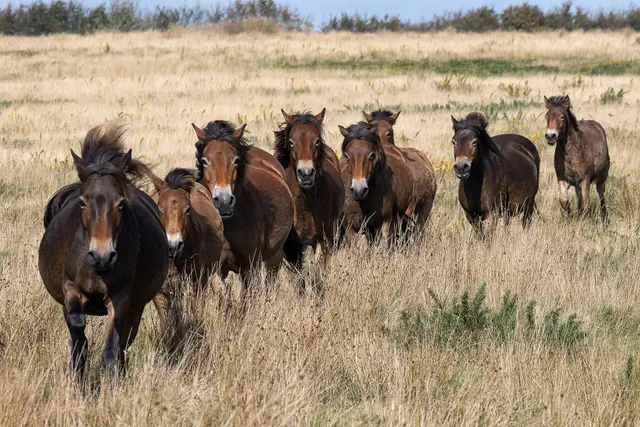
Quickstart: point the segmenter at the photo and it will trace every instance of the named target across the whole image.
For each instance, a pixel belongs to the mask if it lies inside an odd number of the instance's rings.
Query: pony
[[[207,190],[223,222],[224,236],[229,245],[230,257],[221,267],[221,277],[224,281],[230,271],[240,274],[243,283],[242,296],[244,305],[253,270],[263,261],[271,281],[281,265],[284,257],[283,247],[292,230],[294,213],[293,199],[285,180],[282,166],[271,156],[265,152],[253,157],[256,152],[244,137],[245,125],[237,129],[229,122],[218,120],[208,124],[204,130],[192,124],[198,138],[196,155],[197,179]]]
[[[559,189],[559,203],[569,216],[571,211],[568,193],[569,187],[573,186],[576,192],[578,213],[582,216],[589,205],[589,195],[590,185],[595,181],[600,203],[601,221],[606,224],[607,220],[607,209],[605,199],[605,188],[610,166],[606,132],[598,122],[591,120],[577,120],[572,110],[571,99],[567,96],[559,96],[545,97],[547,129],[545,137],[550,146],[556,145],[554,163]]]
[[[317,262],[324,267],[326,262],[326,252],[333,242],[344,205],[345,191],[342,182],[337,155],[324,141],[323,124],[325,108],[319,114],[302,113],[288,114],[282,110],[285,121],[279,125],[279,129],[275,133],[275,157],[285,170],[286,181],[293,198],[295,210],[294,221],[294,233],[285,246],[285,255],[288,261],[298,269],[302,267],[301,249],[310,245],[314,248]],[[293,251],[289,250],[290,245],[294,247]],[[291,242],[291,238],[299,241]]]
[[[470,224],[483,236],[488,236],[492,231],[498,218],[502,215],[508,221],[510,217],[522,213],[523,217],[522,222],[523,228],[529,228],[535,208],[535,199],[539,184],[540,157],[534,144],[523,136],[512,134],[490,136],[487,131],[489,124],[483,114],[474,112],[469,114],[463,119],[459,120],[452,116],[454,135],[452,139],[453,151],[455,162],[454,169],[456,177],[460,180],[458,194],[460,203]]]
[[[82,379],[89,351],[85,331],[87,315],[108,316],[108,333],[102,357],[103,365],[108,369],[125,373],[125,352],[136,337],[144,308],[160,291],[167,275],[168,265],[168,245],[157,207],[151,198],[136,186],[139,182],[151,174],[146,164],[132,158],[131,150],[125,151],[123,143],[124,131],[121,126],[97,126],[88,132],[82,145],[80,156],[70,151],[80,181],[66,186],[55,193],[46,205],[44,216],[45,231],[39,247],[38,267],[45,288],[55,301],[62,305],[64,318],[70,334],[70,370]]]

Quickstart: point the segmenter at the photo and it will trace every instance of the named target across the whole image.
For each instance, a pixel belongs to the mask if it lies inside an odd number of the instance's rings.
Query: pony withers
[[[302,253],[298,245],[304,247],[311,245],[316,250],[316,262],[324,267],[327,249],[332,246],[337,229],[337,225],[343,210],[345,194],[339,169],[339,161],[334,151],[324,142],[322,125],[325,113],[324,109],[319,114],[299,113],[290,115],[282,111],[285,121],[275,133],[275,156],[285,170],[287,184],[292,194],[295,208],[294,223],[294,233],[285,245],[285,257],[299,270],[302,266]]]
[[[549,145],[556,145],[554,164],[559,187],[559,200],[562,207],[569,216],[571,212],[568,191],[571,186],[575,187],[578,212],[582,216],[589,205],[589,195],[591,183],[595,181],[600,203],[601,221],[606,224],[607,218],[607,211],[604,192],[610,164],[606,134],[604,129],[598,122],[591,120],[582,120],[578,121],[573,113],[569,95],[544,98],[547,110],[546,116],[547,124],[546,139]]]
[[[535,199],[538,189],[540,158],[535,145],[525,137],[513,134],[490,136],[487,131],[489,123],[481,113],[474,112],[467,115],[464,119],[458,120],[452,116],[454,134],[452,141],[455,161],[454,170],[459,181],[459,200],[469,222],[477,231],[486,235],[490,234],[498,218],[502,216],[508,221],[511,216],[523,213],[522,223],[525,228],[529,226],[535,209]]]
[[[194,290],[198,292],[204,290],[210,277],[217,272],[222,260],[225,244],[223,222],[213,203],[211,196],[205,187],[196,182],[196,177],[192,171],[180,168],[174,168],[168,173],[164,180],[154,175],[153,182],[156,192],[153,198],[157,203],[161,216],[161,220],[166,232],[169,248],[169,255],[181,277],[185,277],[196,286]]]
[[[228,122],[217,120],[208,124],[204,130],[193,125],[198,139],[196,146],[197,154],[198,182],[205,186],[213,199],[213,204],[222,218],[225,238],[229,245],[230,255],[221,268],[221,276],[222,280],[232,271],[240,274],[243,284],[243,304],[246,303],[246,296],[254,269],[264,262],[270,279],[274,277],[283,260],[283,247],[292,229],[294,210],[292,197],[284,178],[283,168],[273,156],[248,144],[243,135],[246,126],[236,129]]]
[[[88,355],[88,345],[85,335],[86,315],[108,315],[109,330],[102,358],[104,366],[125,373],[125,351],[135,339],[145,305],[152,300],[161,289],[167,275],[168,253],[167,241],[155,202],[135,185],[141,180],[149,176],[150,170],[123,148],[123,128],[116,126],[92,128],[86,136],[79,157],[72,150],[72,156],[80,181],[62,188],[56,192],[46,206],[44,217],[45,232],[39,248],[39,270],[46,289],[55,300],[63,306],[63,314],[71,336],[70,369],[82,377]]]
[[[417,178],[417,174],[412,171],[411,162],[422,174],[432,168],[424,155],[418,154],[409,158],[396,146],[380,142],[376,126],[363,122],[346,127],[338,126],[344,138],[342,146],[343,155],[340,162],[343,184],[348,195],[345,199],[343,227],[354,232],[364,231],[370,241],[379,234],[388,242],[393,238],[411,222],[421,229],[428,218],[435,196],[435,177],[428,179]]]

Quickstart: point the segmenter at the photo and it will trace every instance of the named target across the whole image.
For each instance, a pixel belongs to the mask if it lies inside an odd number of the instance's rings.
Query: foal
[[[570,206],[568,192],[570,185],[575,188],[577,199],[578,211],[581,216],[589,206],[589,192],[591,183],[595,181],[600,203],[601,219],[604,224],[607,220],[607,211],[604,192],[610,164],[606,134],[604,129],[597,121],[585,120],[578,121],[573,113],[569,95],[544,98],[547,110],[546,118],[547,124],[546,141],[552,146],[557,144],[554,157],[554,164],[559,187],[559,201],[566,213],[570,215]]]

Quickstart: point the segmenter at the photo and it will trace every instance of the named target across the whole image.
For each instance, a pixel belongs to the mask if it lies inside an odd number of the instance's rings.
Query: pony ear
[[[369,131],[373,133],[380,143],[381,142],[379,136],[377,132],[378,128],[378,126],[374,126],[370,127]]]
[[[395,125],[396,122],[399,115],[400,115],[401,111],[398,111],[398,112],[391,115],[389,120],[391,124],[391,125]]]
[[[456,126],[459,122],[459,120],[458,120],[452,115],[451,114],[451,118],[453,126]]]
[[[240,128],[237,129],[233,132],[233,136],[236,138],[242,138],[243,135],[247,125],[245,124],[243,124]]]
[[[364,111],[362,111],[363,114],[365,119],[367,122],[371,122],[373,119],[373,118],[372,114],[368,113]]]
[[[165,184],[163,180],[152,172],[150,172],[149,175],[154,186],[157,192],[160,192],[164,185]]]
[[[284,109],[281,109],[281,113],[282,113],[286,123],[287,123],[291,122],[292,118],[292,116],[284,111]]]
[[[544,100],[546,108],[549,108],[553,105],[552,104],[549,98],[545,96],[544,95]]]
[[[132,160],[132,151],[131,149],[125,154],[124,161],[124,167],[125,171],[130,165]]]
[[[323,108],[321,112],[314,116],[314,117],[318,122],[322,123],[324,119],[326,110],[326,108]]]
[[[347,129],[340,125],[338,126],[340,131],[340,133],[344,136],[342,137],[347,137],[349,133]]]
[[[193,127],[197,136],[200,141],[204,141],[206,139],[207,135],[206,131],[200,128],[193,123],[192,122],[192,127]]]
[[[570,100],[569,95],[565,95],[562,102],[563,106],[567,109],[571,107],[571,103]]]
[[[71,151],[72,159],[78,173],[80,174],[80,172],[85,166],[83,159],[77,155],[76,154],[73,150],[69,150]]]

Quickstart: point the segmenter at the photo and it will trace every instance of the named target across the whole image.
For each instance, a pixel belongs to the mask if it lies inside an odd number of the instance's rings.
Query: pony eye
[[[319,146],[321,141],[319,140],[321,139],[317,139],[315,143],[316,146]]]
[[[208,168],[209,167],[209,163],[208,159],[203,157],[201,160],[201,164],[202,164],[204,168]]]
[[[343,153],[344,158],[348,161],[350,160],[350,156],[346,153]]]
[[[564,115],[561,115],[560,118],[561,121],[564,121],[565,117]]]
[[[238,167],[239,163],[239,157],[235,157],[233,161],[233,165],[234,167]]]
[[[289,139],[289,144],[291,148],[292,146],[293,148],[294,144],[293,140]]]
[[[117,206],[117,209],[122,210],[126,202],[124,199],[120,201]]]
[[[82,210],[86,209],[87,206],[85,201],[82,199],[79,200],[80,207]]]
[[[191,211],[191,207],[189,206],[187,206],[185,210],[185,214],[188,215],[190,215]]]
[[[369,156],[369,160],[373,161],[374,160],[376,156],[375,153],[372,152]]]
[[[454,146],[456,143],[455,139],[452,139],[451,142]]]
[[[472,142],[472,146],[476,146],[477,144],[477,140],[473,140]]]

